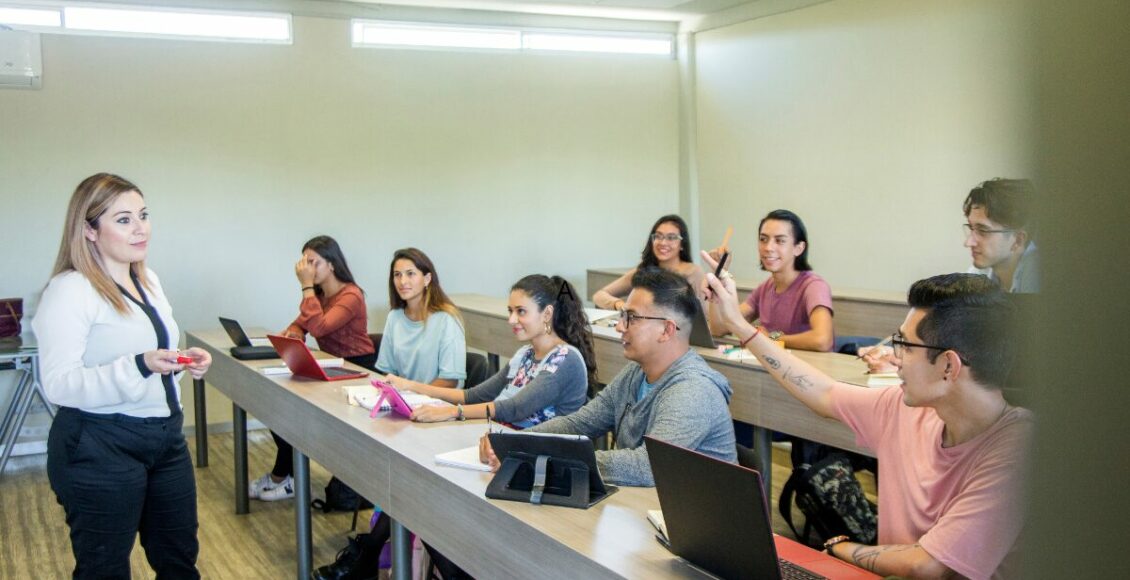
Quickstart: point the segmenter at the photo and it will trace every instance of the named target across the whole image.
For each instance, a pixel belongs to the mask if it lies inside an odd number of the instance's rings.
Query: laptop
[[[772,580],[790,580],[795,578],[876,579],[880,577],[827,554],[773,534],[761,477],[759,472],[646,436],[645,443],[657,489],[667,536],[666,540],[659,538],[669,550],[693,564],[723,578],[752,578]]]
[[[693,321],[689,343],[693,346],[715,349],[716,345],[714,338],[711,333],[706,319],[705,310],[701,307],[696,309],[695,317]]]
[[[367,377],[369,373],[350,370],[338,367],[324,368],[320,365],[304,342],[298,339],[275,335],[267,335],[269,339],[293,375],[325,381],[332,381],[354,379]]]
[[[236,345],[230,351],[233,357],[240,360],[255,360],[279,358],[279,354],[272,345],[254,345],[252,340],[247,335],[236,320],[219,317],[220,323],[232,341]]]

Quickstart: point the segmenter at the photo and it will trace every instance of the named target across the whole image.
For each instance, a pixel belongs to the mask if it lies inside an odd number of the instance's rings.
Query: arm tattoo
[[[785,370],[782,376],[784,379],[792,383],[802,390],[807,390],[814,385],[811,380],[805,375],[798,375],[792,374],[791,368]]]
[[[763,359],[765,363],[770,367],[775,370],[779,369],[781,365],[780,361],[771,357],[766,356]]]
[[[912,550],[919,547],[916,543],[913,545],[900,545],[876,546],[859,545],[851,552],[851,560],[855,564],[870,571],[874,572],[877,559],[882,553]]]

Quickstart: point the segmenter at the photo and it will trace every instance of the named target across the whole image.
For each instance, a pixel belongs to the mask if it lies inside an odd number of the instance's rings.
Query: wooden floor
[[[252,500],[250,514],[243,516],[234,515],[232,434],[224,433],[209,436],[210,467],[196,470],[201,548],[198,566],[203,578],[274,579],[294,577],[296,563],[293,500],[269,503]],[[43,455],[11,459],[0,482],[0,579],[62,578],[70,576],[74,564],[62,508],[57,503],[48,483]],[[332,562],[338,550],[346,544],[353,515],[346,513],[325,514],[315,510],[312,523],[315,566]],[[249,472],[252,479],[269,470],[272,465],[276,448],[267,430],[249,433]],[[777,498],[790,470],[787,449],[774,446],[773,498]],[[131,557],[133,578],[155,578],[138,544]],[[311,476],[314,497],[321,497],[331,475],[312,461]],[[773,499],[773,526],[778,533],[791,536],[777,510]],[[369,513],[363,511],[358,529],[367,530]],[[865,487],[874,500],[873,480],[864,476]]]

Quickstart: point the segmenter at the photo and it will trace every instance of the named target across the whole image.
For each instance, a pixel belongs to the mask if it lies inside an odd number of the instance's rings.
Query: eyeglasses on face
[[[625,328],[629,328],[634,323],[640,320],[645,320],[670,321],[674,324],[674,321],[668,318],[660,317],[646,316],[640,315],[632,311],[620,310],[621,321],[623,319]],[[675,323],[676,331],[681,330],[681,328]]]
[[[673,243],[674,242],[680,241],[684,238],[680,235],[675,233],[664,234],[656,232],[651,235],[652,241],[657,242],[665,241]]]
[[[975,225],[967,223],[962,224],[964,231],[966,237],[972,236],[978,239],[982,239],[993,234],[1013,233],[1017,230],[1009,229],[992,229],[979,225]]]
[[[954,350],[949,347],[910,342],[905,340],[905,336],[897,331],[891,337],[890,342],[893,352],[894,357],[900,359],[902,358],[907,347],[920,347],[929,349],[933,349],[941,351]]]

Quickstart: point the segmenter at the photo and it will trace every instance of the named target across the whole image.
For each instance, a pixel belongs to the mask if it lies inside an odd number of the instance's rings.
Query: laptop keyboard
[[[357,371],[348,370],[343,368],[333,367],[323,369],[328,377],[357,374]]]
[[[817,575],[791,562],[781,559],[779,561],[782,580],[826,580],[824,576]]]

